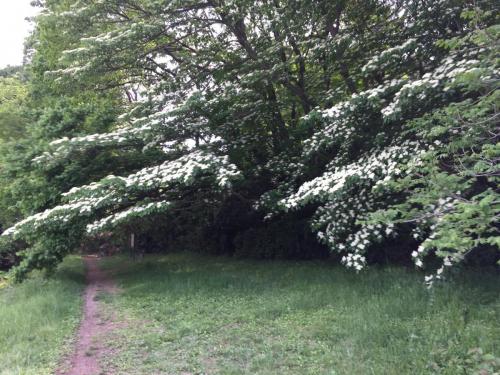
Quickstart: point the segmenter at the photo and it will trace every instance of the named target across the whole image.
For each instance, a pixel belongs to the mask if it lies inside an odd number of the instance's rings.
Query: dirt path
[[[83,313],[83,317],[79,328],[72,355],[65,359],[61,367],[56,373],[58,375],[97,375],[112,374],[112,370],[104,368],[100,365],[106,357],[112,354],[110,349],[106,346],[106,336],[119,325],[108,312],[104,311],[103,303],[99,300],[103,293],[116,293],[117,289],[115,284],[106,273],[99,268],[99,258],[96,256],[86,256],[84,259],[86,270],[86,275],[87,285],[83,296],[84,300]]]

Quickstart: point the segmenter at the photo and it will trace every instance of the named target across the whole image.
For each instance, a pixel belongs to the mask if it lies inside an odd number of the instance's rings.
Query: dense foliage
[[[201,1],[110,0],[104,1],[46,0],[38,3],[44,8],[28,43],[31,56],[26,135],[9,146],[8,158],[0,163],[2,181],[10,181],[0,195],[1,207],[7,207],[1,246],[7,254],[17,253],[16,276],[21,277],[34,268],[52,268],[87,237],[98,236],[101,231],[142,233],[143,238],[166,247],[181,244],[219,252],[268,257],[287,256],[311,257],[329,252],[338,255],[343,264],[358,271],[371,262],[387,259],[413,260],[417,267],[425,267],[434,258],[440,259],[436,272],[426,278],[430,284],[451,266],[474,258],[493,263],[499,256],[498,125],[498,22],[494,1],[441,0],[299,1]]]

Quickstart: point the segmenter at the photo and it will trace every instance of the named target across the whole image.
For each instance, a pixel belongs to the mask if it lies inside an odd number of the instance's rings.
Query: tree
[[[4,70],[0,72],[0,140],[5,141],[18,138],[24,133],[26,125],[26,120],[25,115],[21,112],[27,95],[27,90],[26,85],[18,76],[11,73],[1,73],[6,71]]]
[[[438,0],[425,4],[413,1],[257,1],[159,2],[151,0],[111,1],[104,2],[56,1],[46,3],[46,12],[40,17],[33,44],[54,40],[54,47],[40,47],[33,56],[34,94],[47,89],[71,99],[69,108],[77,108],[98,93],[122,113],[102,128],[89,110],[89,121],[70,128],[53,128],[55,120],[38,127],[47,150],[34,159],[46,174],[60,177],[58,191],[68,188],[59,206],[56,198],[45,211],[31,215],[5,232],[4,237],[23,239],[28,245],[19,275],[33,268],[54,266],[86,234],[116,225],[143,221],[146,216],[188,211],[195,218],[186,224],[187,230],[214,225],[234,198],[244,201],[241,222],[253,205],[256,218],[251,225],[262,226],[260,218],[276,224],[285,218],[297,221],[294,211],[309,219],[321,242],[343,257],[343,263],[360,271],[376,244],[413,231],[412,246],[434,247],[447,264],[450,254],[428,239],[436,228],[432,221],[415,227],[414,215],[433,202],[449,198],[443,184],[470,186],[486,178],[482,188],[460,195],[471,205],[449,208],[451,224],[442,227],[445,234],[457,229],[455,214],[471,217],[469,243],[448,243],[462,260],[464,254],[481,244],[497,245],[494,223],[498,192],[493,188],[496,135],[485,137],[496,125],[495,98],[489,93],[497,84],[494,55],[497,30],[493,1],[476,3],[462,0]],[[467,142],[484,145],[484,155],[474,162],[477,152],[458,154],[447,148],[456,140],[436,135],[435,124],[440,115],[450,120],[452,108],[474,98],[482,103],[469,113],[471,118],[484,118],[485,127]],[[80,174],[89,162],[88,155],[99,160],[95,184],[72,178],[64,171]],[[446,178],[414,202],[429,181],[428,173]],[[459,164],[488,169],[460,179]],[[122,168],[112,171],[103,155],[116,155]],[[434,161],[437,156],[455,159],[452,169]],[[104,176],[105,170],[126,177]],[[492,208],[473,212],[478,206]],[[466,137],[458,132],[459,144]],[[205,207],[193,214],[193,207]],[[486,238],[477,242],[478,234]]]

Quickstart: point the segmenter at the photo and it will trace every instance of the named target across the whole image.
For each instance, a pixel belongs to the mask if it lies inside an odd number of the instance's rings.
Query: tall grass
[[[257,262],[183,254],[174,254],[166,256],[151,257],[137,263],[121,258],[109,259],[105,266],[116,271],[115,276],[124,292],[110,300],[111,307],[135,318],[114,340],[120,351],[111,361],[125,374],[396,374],[464,374],[482,366],[490,366],[491,357],[475,356],[468,351],[479,346],[485,353],[500,354],[500,279],[498,274],[483,272],[467,272],[430,292],[423,286],[421,273],[399,268],[373,268],[357,275],[338,266],[312,262]]]
[[[49,279],[45,279],[40,275],[35,275],[21,285],[8,286],[0,290],[0,375],[20,374],[25,375],[31,374],[36,375],[53,374],[58,360],[68,346],[68,339],[72,336],[79,321],[81,313],[81,292],[84,285],[83,268],[80,258],[76,257],[69,257],[59,268],[55,275]]]

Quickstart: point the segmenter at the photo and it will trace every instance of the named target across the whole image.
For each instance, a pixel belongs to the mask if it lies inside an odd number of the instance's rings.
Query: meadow
[[[117,296],[104,298],[111,311],[117,311],[129,323],[112,340],[117,353],[109,361],[124,374],[451,374],[494,373],[498,368],[500,345],[500,279],[498,274],[485,272],[464,272],[449,282],[430,291],[424,287],[422,273],[402,268],[373,268],[358,274],[329,263],[280,261],[264,262],[205,256],[184,253],[146,257],[142,262],[133,262],[123,257],[108,258],[103,266],[112,273],[122,291]]]
[[[448,282],[429,290],[423,285],[421,273],[400,267],[372,268],[357,274],[329,262],[253,261],[186,253],[177,253],[159,256],[146,256],[142,261],[134,261],[124,255],[102,259],[101,265],[115,280],[119,288],[118,294],[103,294],[98,295],[110,317],[121,322],[108,338],[110,350],[101,368],[112,369],[111,374],[436,374],[495,374],[499,371],[500,331],[500,276],[494,272],[464,271]],[[77,257],[69,257],[52,277],[48,280],[38,273],[22,284],[0,288],[0,375],[53,374],[63,356],[70,351],[81,316],[81,294],[84,283],[82,261]]]
[[[22,284],[4,285],[0,290],[0,375],[38,375],[53,374],[60,358],[70,349],[74,332],[80,320],[81,304],[81,293],[85,285],[83,266],[79,257],[71,256],[62,263],[57,271],[50,279],[46,279],[41,273],[36,273]]]

